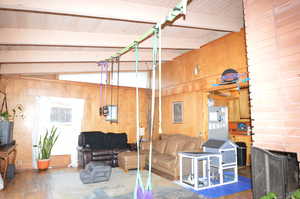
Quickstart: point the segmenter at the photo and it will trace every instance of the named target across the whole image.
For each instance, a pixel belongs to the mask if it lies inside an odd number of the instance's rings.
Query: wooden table
[[[9,146],[0,148],[0,161],[3,161],[4,163],[4,167],[3,171],[2,168],[0,169],[4,182],[4,186],[5,184],[5,182],[7,170],[9,162],[13,162],[11,163],[15,164],[16,155],[17,151],[16,149],[16,145],[13,145]]]

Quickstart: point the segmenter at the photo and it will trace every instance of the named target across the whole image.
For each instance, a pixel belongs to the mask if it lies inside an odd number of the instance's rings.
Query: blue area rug
[[[216,198],[229,195],[247,190],[252,189],[251,180],[251,179],[242,176],[238,176],[238,182],[230,184],[224,185],[218,187],[210,188],[203,190],[197,191],[190,189],[192,191],[200,195],[204,196],[208,198]]]

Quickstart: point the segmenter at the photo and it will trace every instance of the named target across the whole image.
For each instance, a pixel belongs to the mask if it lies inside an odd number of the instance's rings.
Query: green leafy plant
[[[24,109],[24,108],[22,104],[18,104],[9,112],[10,111],[1,112],[0,115],[0,120],[11,121],[15,121],[13,120],[17,117],[21,117],[20,118],[24,119],[24,113],[23,115]]]
[[[293,193],[291,197],[293,199],[300,199],[300,189],[299,189]]]
[[[34,147],[38,147],[39,149],[38,159],[41,160],[49,159],[51,154],[52,149],[57,140],[59,136],[57,133],[57,128],[53,126],[50,131],[50,133],[48,129],[47,128],[46,133],[43,137],[42,134],[39,139],[38,145],[34,145]]]
[[[268,194],[260,198],[261,199],[277,199],[277,195],[273,192],[269,192]]]
[[[10,116],[8,112],[9,111],[5,111],[5,112],[0,113],[0,118],[1,116],[2,120],[4,120],[8,121]]]

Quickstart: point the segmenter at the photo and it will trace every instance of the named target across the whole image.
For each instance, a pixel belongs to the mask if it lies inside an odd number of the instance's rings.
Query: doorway
[[[69,167],[77,167],[77,146],[78,136],[81,131],[81,122],[83,117],[84,105],[84,100],[75,98],[64,98],[56,97],[40,96],[36,98],[37,102],[37,114],[35,130],[32,135],[32,141],[33,145],[37,144],[40,136],[46,134],[46,129],[50,130],[53,126],[57,127],[57,132],[59,133],[59,137],[56,143],[53,148],[51,155],[53,156],[57,155],[63,155],[70,156],[70,162]],[[36,164],[38,156],[38,152],[36,148],[33,148],[33,168],[37,168]]]

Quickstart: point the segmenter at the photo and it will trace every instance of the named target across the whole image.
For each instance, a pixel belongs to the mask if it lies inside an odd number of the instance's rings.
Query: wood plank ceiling
[[[112,0],[108,1],[92,0],[77,0],[72,2],[65,0],[0,0],[0,56],[0,74],[33,74],[56,73],[89,72],[99,71],[95,62],[109,57],[121,48],[126,46],[150,28],[158,21],[165,17],[170,10],[177,4],[179,0]],[[188,7],[188,13],[185,20],[181,19],[177,21],[171,26],[166,27],[163,31],[163,61],[168,61],[189,50],[196,49],[205,44],[223,36],[233,31],[239,31],[243,24],[243,11],[242,0],[191,0]],[[149,70],[151,66],[151,38],[141,44],[141,69]],[[133,70],[134,54],[131,52],[121,57],[121,70]]]

